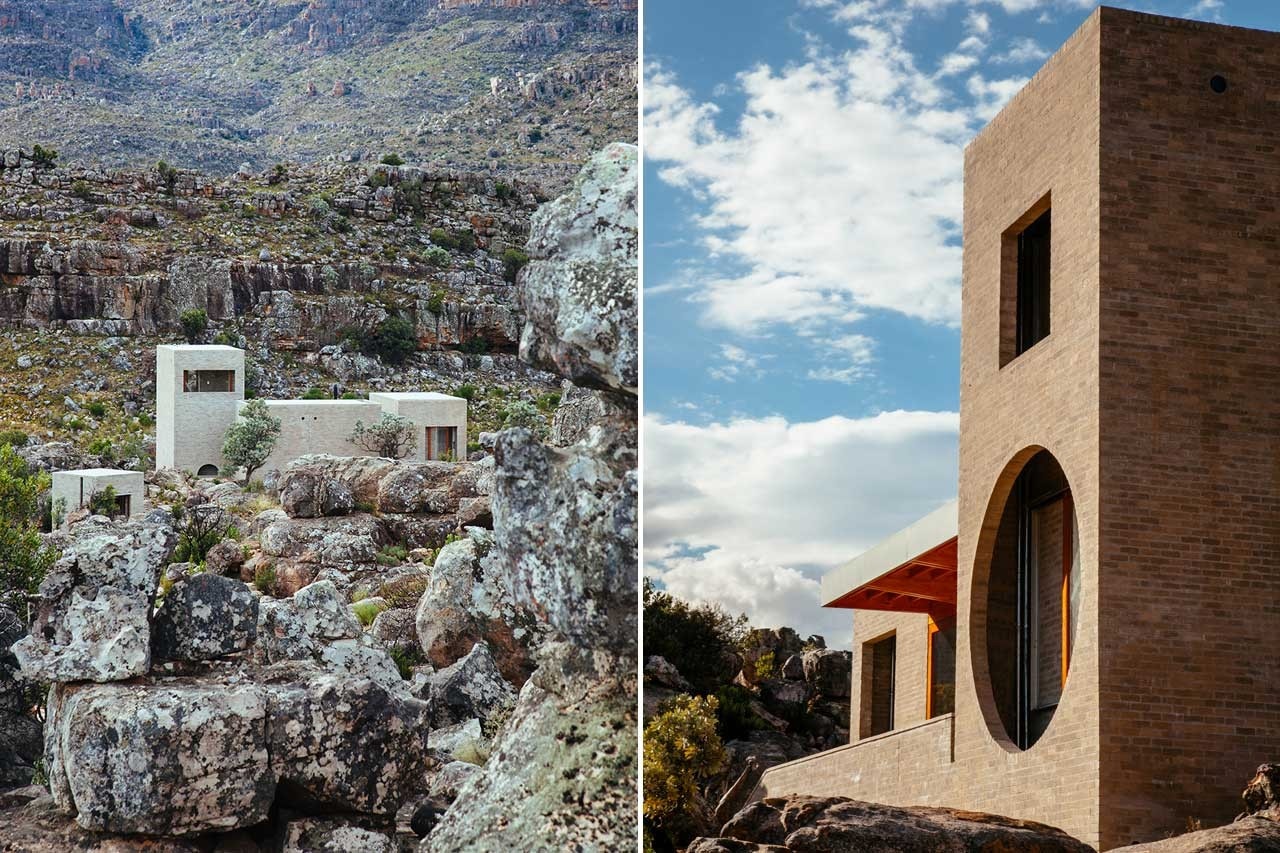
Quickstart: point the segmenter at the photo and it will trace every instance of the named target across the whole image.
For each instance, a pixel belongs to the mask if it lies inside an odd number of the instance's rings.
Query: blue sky
[[[817,577],[955,494],[958,391],[961,172],[963,146],[1089,14],[1095,4],[1071,0],[645,0],[645,562],[647,575],[688,598],[716,601],[758,623],[826,633],[832,645],[848,645],[850,620],[817,607]],[[1250,0],[1144,0],[1128,8],[1245,26],[1280,30],[1280,4]]]

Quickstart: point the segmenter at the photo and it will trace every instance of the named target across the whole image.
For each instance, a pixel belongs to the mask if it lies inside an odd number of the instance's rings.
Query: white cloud
[[[745,612],[757,626],[788,625],[803,633],[826,633],[832,643],[848,644],[848,614],[825,611],[819,606],[817,574],[857,554],[955,495],[958,417],[955,413],[894,411],[863,418],[831,417],[812,422],[790,423],[781,416],[697,425],[650,415],[645,418],[645,573],[660,579],[675,594],[692,600],[718,602],[733,612]]]
[[[759,358],[750,354],[746,349],[732,344],[720,344],[719,363],[708,368],[708,374],[714,379],[729,382],[735,382],[739,377],[758,378],[762,373],[759,367]]]
[[[1019,37],[1012,40],[1008,50],[994,58],[995,63],[1013,64],[1042,61],[1050,55],[1048,51],[1037,43],[1034,39],[1027,37]]]
[[[807,377],[814,380],[839,382],[847,384],[852,384],[871,375],[870,366],[874,360],[874,341],[865,335],[857,334],[847,334],[823,341],[823,345],[827,351],[830,361],[809,370]]]
[[[1215,21],[1220,20],[1221,12],[1223,8],[1224,4],[1221,0],[1200,0],[1186,12],[1186,16],[1191,17],[1204,18]]]

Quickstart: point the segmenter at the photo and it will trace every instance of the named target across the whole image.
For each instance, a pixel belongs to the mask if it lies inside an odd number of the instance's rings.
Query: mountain
[[[537,179],[550,189],[562,185],[589,155],[611,141],[636,139],[637,0],[10,0],[0,0],[0,148],[53,147],[64,162],[111,167],[154,165],[158,160],[221,175],[247,164],[259,170],[283,161],[375,160],[393,152],[411,163],[432,167],[464,166]]]

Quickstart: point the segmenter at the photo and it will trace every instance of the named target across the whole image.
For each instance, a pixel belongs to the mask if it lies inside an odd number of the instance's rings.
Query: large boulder
[[[356,850],[365,853],[397,853],[397,847],[392,838],[383,831],[351,824],[345,821],[320,818],[302,818],[289,821],[284,830],[280,853],[351,853]]]
[[[259,598],[240,580],[205,572],[178,582],[171,587],[156,612],[152,628],[152,651],[156,659],[193,661],[208,660],[248,650],[256,640]]]
[[[577,384],[636,394],[638,382],[637,259],[637,150],[634,146],[615,142],[593,157],[582,169],[569,192],[539,208],[532,218],[528,251],[534,259],[520,274],[521,304],[527,320],[520,341],[520,357],[533,364],[549,366]]]
[[[824,649],[811,649],[802,653],[801,658],[804,679],[816,693],[822,696],[834,698],[846,698],[850,696],[851,686],[852,653],[846,650]]]
[[[263,552],[270,556],[312,565],[347,568],[355,564],[370,564],[376,560],[378,549],[390,542],[382,522],[374,516],[366,514],[357,514],[335,519],[314,518],[276,519],[267,524],[260,534],[260,542]]]
[[[46,758],[54,801],[87,829],[161,835],[181,835],[248,827],[267,819],[272,804],[391,817],[404,800],[425,785],[419,776],[427,755],[427,707],[402,688],[391,689],[372,679],[336,674],[312,663],[289,662],[257,671],[232,670],[202,677],[158,677],[127,683],[55,686],[50,695]]]
[[[1048,825],[987,814],[935,807],[899,807],[867,803],[840,797],[796,796],[769,798],[750,804],[724,825],[719,838],[695,840],[688,848],[689,853],[725,853],[733,851],[778,849],[800,853],[823,853],[846,850],[875,850],[884,853],[987,853],[996,849],[1008,853],[1092,853],[1091,847]]]
[[[30,634],[11,647],[26,677],[46,681],[112,681],[144,676],[150,667],[150,611],[160,574],[177,544],[173,529],[134,522],[119,525],[89,521],[83,523],[64,553],[40,585],[41,603]]]
[[[467,656],[432,676],[427,698],[432,726],[441,727],[461,723],[475,717],[491,735],[493,721],[505,718],[516,701],[516,691],[501,675],[486,645],[478,642]]]
[[[355,509],[355,498],[350,488],[341,480],[328,473],[322,465],[292,465],[282,473],[278,485],[279,496],[282,508],[291,518],[314,518],[344,515]]]
[[[1280,823],[1260,815],[1242,816],[1230,824],[1180,835],[1171,838],[1112,849],[1112,853],[1280,853]]]
[[[417,606],[415,621],[419,640],[429,662],[437,668],[448,667],[468,654],[478,642],[487,644],[504,678],[518,686],[523,684],[533,669],[531,650],[541,633],[532,612],[516,606],[508,590],[501,562],[488,558],[494,543],[492,533],[478,529],[470,529],[466,538],[445,545],[437,554],[428,585]]]

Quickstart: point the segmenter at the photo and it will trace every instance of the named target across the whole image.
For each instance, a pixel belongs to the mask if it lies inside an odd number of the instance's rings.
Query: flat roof
[[[371,406],[372,401],[364,399],[336,398],[307,399],[297,398],[295,399],[264,399],[263,402],[268,406],[278,405],[321,406],[325,407],[336,406]],[[252,402],[246,399],[245,403]]]
[[[399,400],[465,400],[465,398],[459,397],[438,392],[422,391],[416,392],[370,392],[370,399],[377,397],[384,397]]]
[[[850,606],[839,601],[852,592],[868,585],[890,572],[913,563],[923,555],[947,545],[958,536],[958,500],[952,499],[924,517],[888,537],[863,553],[828,572],[821,580],[821,598],[823,606]]]
[[[227,345],[207,344],[162,344],[157,346],[157,349],[193,351],[226,352],[237,352],[242,353],[245,351],[239,348]]]
[[[129,470],[125,469],[92,468],[90,469],[77,469],[58,471],[52,472],[55,476],[59,474],[71,476],[85,477],[106,476],[115,476],[125,474],[135,474],[142,476],[143,472]]]

